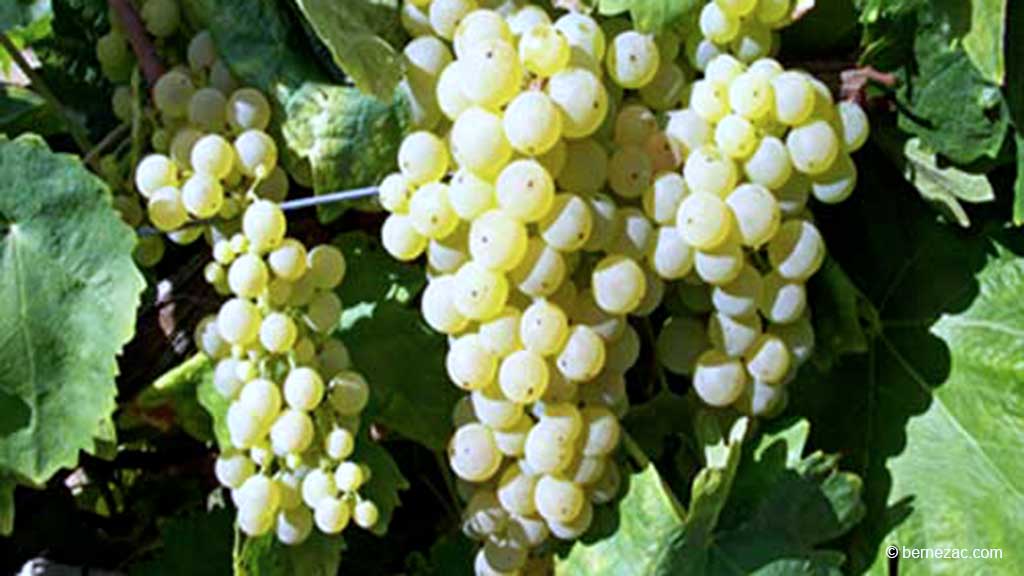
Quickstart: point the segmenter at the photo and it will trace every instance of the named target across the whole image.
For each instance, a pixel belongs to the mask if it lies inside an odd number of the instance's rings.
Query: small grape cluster
[[[774,55],[779,47],[779,39],[776,31],[790,23],[793,9],[794,0],[714,0],[704,5],[701,11],[695,13],[695,21],[688,24],[693,33],[688,35],[687,50],[695,67],[702,70],[705,64],[718,55],[727,53],[746,63]]]
[[[621,436],[620,419],[628,408],[624,375],[639,356],[640,339],[625,317],[650,313],[660,305],[664,286],[647,253],[655,228],[640,204],[656,170],[676,169],[682,160],[644,105],[630,106],[621,122],[624,139],[609,158],[599,133],[615,120],[609,111],[627,90],[660,111],[679,105],[686,82],[685,64],[676,63],[681,42],[672,34],[656,37],[632,31],[626,21],[616,20],[607,34],[591,16],[571,11],[553,21],[537,6],[526,6],[504,14],[461,0],[411,3],[427,14],[428,30],[412,28],[416,37],[404,50],[409,72],[406,83],[421,129],[405,138],[398,152],[399,171],[380,183],[380,204],[390,213],[382,228],[382,243],[395,258],[408,261],[426,254],[431,279],[420,300],[423,317],[431,327],[452,337],[445,363],[451,382],[469,393],[456,407],[448,458],[468,501],[463,531],[484,543],[475,560],[478,574],[512,573],[524,568],[530,552],[548,539],[575,540],[591,526],[593,507],[615,499],[621,481],[615,455]],[[650,133],[634,131],[631,120],[639,108],[645,110],[655,128]]]
[[[234,297],[223,303],[219,312],[199,324],[196,336],[202,350],[216,361],[214,384],[219,393],[231,402],[226,415],[232,448],[219,456],[215,469],[217,480],[232,490],[239,526],[246,535],[257,536],[274,531],[281,543],[299,544],[309,536],[314,525],[325,534],[338,534],[352,521],[367,530],[377,524],[378,506],[358,493],[370,476],[370,469],[352,459],[361,415],[371,392],[363,376],[353,370],[345,344],[330,336],[340,318],[342,303],[334,291],[344,278],[346,266],[342,253],[331,245],[320,245],[308,251],[300,241],[286,237],[286,218],[278,205],[268,200],[256,200],[244,212],[240,234],[214,244],[215,265],[226,267],[227,284]]]

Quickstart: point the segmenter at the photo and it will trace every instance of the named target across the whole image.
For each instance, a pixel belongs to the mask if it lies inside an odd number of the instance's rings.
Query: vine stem
[[[126,122],[118,125],[115,129],[111,131],[84,156],[84,160],[91,165],[100,155],[104,153],[106,149],[123,139],[130,132],[131,124]]]
[[[109,7],[117,16],[123,27],[149,86],[153,87],[165,71],[164,67],[138,13],[128,0],[108,0]]]
[[[57,98],[43,78],[27,61],[24,56],[5,33],[0,32],[0,44],[11,57],[17,67],[29,78],[31,85],[63,119],[68,128],[70,135],[84,156],[93,148],[83,124],[79,122]],[[93,166],[94,170],[99,166]]]

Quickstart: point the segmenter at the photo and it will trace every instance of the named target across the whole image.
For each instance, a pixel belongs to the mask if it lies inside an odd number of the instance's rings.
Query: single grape
[[[756,184],[741,184],[726,199],[726,203],[732,212],[737,231],[744,246],[755,248],[762,246],[775,236],[779,229],[781,218],[781,213],[776,198],[765,188]]]
[[[626,314],[636,309],[643,298],[646,290],[646,281],[643,271],[635,261],[627,257],[614,255],[604,258],[594,269],[591,280],[594,298],[600,308],[612,314]]]
[[[679,207],[676,224],[684,240],[693,247],[700,250],[710,250],[721,245],[726,240],[733,228],[733,218],[730,210],[723,200],[715,195],[702,192],[694,192],[685,198]]]
[[[588,139],[570,141],[566,146],[566,163],[557,178],[558,187],[569,192],[580,194],[600,192],[607,180],[609,158],[603,147],[596,140]]]
[[[840,143],[832,127],[823,120],[817,120],[795,128],[788,133],[786,140],[787,148],[793,163],[797,170],[809,175],[822,174],[830,168],[839,154]]]
[[[332,377],[328,385],[331,404],[338,413],[344,416],[354,416],[359,414],[365,407],[369,399],[369,387],[362,375],[352,371],[344,371]]]
[[[673,225],[661,227],[657,230],[652,250],[648,253],[648,263],[661,278],[668,280],[674,280],[684,278],[693,269],[695,258],[695,251],[691,245],[685,241],[677,227]]]
[[[405,214],[394,213],[390,215],[384,222],[381,231],[382,244],[387,252],[395,258],[402,261],[412,260],[420,256],[426,248],[428,239],[419,233],[413,225],[411,217]]]
[[[523,154],[534,156],[540,155],[551,150],[560,139],[562,131],[562,116],[557,106],[545,93],[537,91],[528,91],[520,94],[511,101],[505,111],[503,119],[503,128],[509,142],[514,149]]]
[[[549,296],[558,290],[563,284],[568,272],[565,260],[559,252],[546,245],[542,239],[532,237],[528,242],[526,254],[520,264],[509,273],[509,278],[523,294],[537,298]]]
[[[267,178],[277,165],[278,153],[274,140],[267,134],[259,130],[247,130],[238,136],[233,143],[236,154],[237,166],[244,175],[260,179]]]
[[[147,198],[151,197],[157,190],[168,187],[175,187],[179,183],[177,169],[173,161],[165,155],[159,154],[150,154],[140,161],[135,170],[135,185],[140,194]]]
[[[539,163],[533,160],[518,160],[511,163],[502,170],[495,185],[497,200],[500,207],[505,214],[523,222],[530,223],[540,220],[550,210],[554,197],[554,183],[551,177]]]
[[[159,230],[163,232],[168,232],[178,229],[188,221],[188,215],[180,192],[176,187],[168,186],[159,189],[152,193],[147,204],[147,213],[152,224]]]
[[[615,37],[608,48],[606,59],[606,63],[609,75],[617,83],[624,88],[633,89],[641,88],[653,80],[659,68],[660,60],[658,49],[652,36],[633,31],[628,31],[620,34]]]
[[[454,340],[449,347],[445,363],[449,379],[457,386],[465,390],[483,389],[493,381],[497,372],[497,359],[488,349],[484,347],[479,336],[475,334],[468,334]]]
[[[801,282],[805,281],[817,271],[823,263],[826,252],[824,241],[819,231],[812,223],[801,220],[790,220],[784,224],[768,246],[768,257],[772,265],[780,276],[789,280]]]
[[[187,116],[191,99],[195,91],[195,87],[187,74],[179,70],[172,70],[160,76],[153,88],[153,102],[157,109],[168,118],[183,118]]]
[[[429,23],[436,34],[446,40],[453,40],[458,22],[477,8],[476,0],[433,0],[429,6]]]
[[[817,200],[827,204],[837,204],[847,199],[853,192],[856,186],[858,176],[856,166],[848,154],[844,152],[839,155],[828,170],[813,177],[811,184],[811,192]]]
[[[771,384],[778,383],[785,377],[789,370],[791,359],[790,353],[784,342],[776,336],[769,334],[762,334],[745,355],[746,367],[749,374],[754,380]]]
[[[642,148],[634,146],[626,146],[618,149],[612,156],[608,165],[609,184],[614,192],[624,198],[639,198],[649,186],[653,175],[653,167],[650,159]]]
[[[482,177],[495,177],[508,161],[512,153],[512,148],[505,135],[500,116],[479,107],[473,107],[466,110],[455,120],[450,133],[450,143],[453,156],[460,167],[471,171]]]
[[[561,109],[563,122],[563,133],[565,137],[574,139],[583,138],[594,133],[605,119],[609,105],[608,93],[598,77],[591,71],[581,68],[571,67],[556,74],[549,79],[546,90],[551,99]]]
[[[398,157],[398,164],[409,185],[418,186],[440,180],[448,168],[448,152],[444,142],[434,135],[425,131],[419,131],[411,134],[405,138],[399,148]]]
[[[476,482],[485,481],[495,474],[502,461],[502,455],[497,449],[492,433],[487,427],[480,424],[467,424],[456,430],[448,445],[448,451],[449,461],[453,470],[459,477],[469,481]]]
[[[543,475],[537,483],[535,490],[535,502],[538,513],[550,522],[570,522],[580,515],[584,507],[586,497],[582,489],[574,483],[549,475]]]
[[[724,314],[734,317],[749,317],[757,312],[758,301],[762,290],[762,278],[756,268],[748,263],[743,268],[738,276],[730,282],[713,288],[711,298],[715,309]]]
[[[760,305],[761,312],[769,322],[784,324],[798,320],[806,309],[807,305],[806,289],[803,283],[788,281],[776,272],[772,272],[764,277],[764,285]]]
[[[725,44],[732,40],[738,33],[740,29],[740,22],[737,15],[726,12],[716,2],[708,2],[699,14],[699,25],[701,33],[710,40],[719,44]]]
[[[448,275],[433,278],[427,285],[421,299],[421,313],[428,325],[439,332],[450,334],[458,333],[465,328],[469,321],[455,306],[454,299],[457,283],[454,275]]]
[[[293,320],[288,315],[278,312],[267,315],[261,324],[260,333],[260,342],[266,350],[272,353],[283,354],[292,349],[298,336],[297,328]]]
[[[803,73],[792,71],[782,72],[771,80],[771,84],[774,95],[774,115],[777,120],[789,126],[794,126],[804,123],[814,111],[815,97],[813,88]]]
[[[314,509],[314,518],[317,528],[322,532],[326,534],[336,534],[341,532],[347,525],[351,517],[351,508],[348,501],[329,496],[325,496],[318,501]]]
[[[842,126],[842,138],[845,151],[851,153],[863,146],[869,135],[869,122],[866,114],[857,102],[846,100],[836,106]]]
[[[220,182],[205,173],[197,172],[186,181],[181,190],[183,204],[186,210],[193,216],[197,218],[210,218],[218,214],[224,203],[224,192]]]
[[[762,333],[762,325],[760,317],[755,314],[748,316],[730,316],[721,312],[712,314],[708,322],[707,334],[712,344],[726,355],[730,357],[739,357],[746,353]]]
[[[275,453],[279,455],[296,454],[303,452],[312,443],[314,436],[313,421],[306,412],[292,409],[286,409],[277,418],[270,430],[271,442]]]
[[[509,289],[508,280],[504,274],[492,270],[473,260],[463,265],[455,275],[455,291],[453,298],[456,309],[466,318],[480,321],[484,321],[496,316],[503,310],[508,298]]]
[[[693,377],[693,386],[698,396],[706,403],[715,407],[724,407],[735,401],[741,394],[747,382],[747,377],[742,363],[736,359],[732,359],[717,350],[709,350],[699,357]]]

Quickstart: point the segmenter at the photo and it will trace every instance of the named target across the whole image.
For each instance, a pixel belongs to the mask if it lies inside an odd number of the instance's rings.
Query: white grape
[[[739,398],[747,382],[747,377],[742,362],[729,357],[717,350],[711,350],[701,355],[697,362],[693,377],[693,386],[698,396],[706,403],[712,406],[719,407],[727,406]]]

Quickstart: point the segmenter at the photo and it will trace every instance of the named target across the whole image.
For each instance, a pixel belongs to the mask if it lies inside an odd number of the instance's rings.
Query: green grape
[[[485,426],[473,423],[462,426],[455,433],[448,444],[448,454],[451,467],[458,477],[471,482],[478,482],[487,480],[497,472],[502,460],[502,454],[498,451],[491,431]]]
[[[187,48],[187,58],[189,65],[193,72],[198,72],[211,67],[217,58],[216,48],[213,39],[212,34],[207,30],[202,30],[192,37]]]
[[[509,278],[523,294],[534,297],[546,297],[554,293],[562,284],[567,275],[567,268],[564,258],[557,251],[546,245],[541,239],[531,238],[528,242],[526,254],[518,266],[509,273]]]
[[[201,88],[192,95],[189,105],[188,116],[190,123],[206,131],[218,131],[223,127],[226,121],[226,99],[221,92],[213,88]]]
[[[658,49],[653,36],[633,31],[626,31],[616,36],[612,41],[607,51],[606,64],[610,77],[621,86],[628,89],[639,89],[652,81],[659,69],[660,59]]]
[[[601,309],[611,314],[627,314],[635,310],[643,298],[646,290],[646,281],[643,271],[635,261],[625,256],[612,255],[606,257],[598,263],[592,274],[591,281],[594,299]]]
[[[612,156],[608,165],[609,184],[615,193],[624,198],[639,198],[650,184],[653,174],[653,167],[649,158],[642,148],[634,146],[626,146],[618,149]]]
[[[264,424],[271,424],[281,410],[281,395],[279,390],[273,382],[265,379],[255,379],[248,382],[241,390],[237,404],[247,409],[255,419]]]
[[[455,285],[454,304],[457,310],[466,318],[479,321],[490,319],[499,314],[504,308],[508,298],[509,288],[508,282],[504,274],[492,270],[474,261],[470,261],[463,265],[455,275]]]
[[[745,389],[743,393],[734,405],[740,412],[752,416],[771,417],[775,412],[785,401],[785,387],[752,380]]]
[[[549,475],[543,475],[537,483],[535,490],[535,502],[538,513],[550,523],[554,522],[569,523],[580,515],[585,505],[586,496],[581,487],[571,482]]]
[[[555,28],[565,36],[573,52],[581,53],[594,62],[599,62],[603,61],[607,47],[605,35],[595,20],[591,17],[585,14],[577,12],[568,12],[557,19],[554,24]]]
[[[549,521],[548,524],[551,534],[560,540],[571,541],[581,538],[587,531],[590,527],[593,521],[593,505],[588,501],[584,501],[582,511],[572,520],[568,522]]]
[[[376,526],[378,522],[380,513],[376,504],[371,501],[366,500],[357,502],[353,510],[353,521],[361,528],[369,530]]]
[[[657,230],[652,249],[648,254],[648,263],[661,278],[668,280],[674,280],[684,278],[693,269],[695,258],[695,252],[692,246],[685,241],[677,228],[673,224],[661,227]]]
[[[316,332],[324,334],[329,333],[337,327],[342,310],[342,304],[337,295],[329,291],[318,291],[313,297],[309,304],[304,318],[308,327]]]
[[[762,278],[757,269],[748,263],[743,268],[737,277],[730,282],[713,288],[711,298],[715,309],[724,314],[738,318],[750,316],[757,313],[758,300],[762,290]]]
[[[414,228],[424,237],[434,239],[444,238],[454,232],[460,220],[448,200],[448,185],[436,182],[422,185],[413,195],[409,205],[409,214]]]
[[[718,44],[725,44],[732,40],[738,33],[740,29],[740,21],[736,15],[727,13],[716,2],[708,2],[699,14],[699,27],[703,36]]]
[[[123,122],[130,122],[132,118],[134,102],[131,89],[126,86],[118,86],[114,91],[111,101],[111,107],[115,117]]]
[[[789,350],[781,339],[771,334],[763,334],[754,343],[744,356],[747,371],[754,380],[771,384],[780,383],[789,371],[791,359]]]
[[[607,114],[609,103],[608,93],[598,77],[591,71],[574,66],[556,74],[549,79],[546,90],[551,99],[559,108],[562,114],[563,135],[567,138],[579,139],[593,134],[602,124]]]
[[[733,218],[729,208],[722,199],[715,195],[702,192],[694,192],[685,198],[679,207],[676,224],[684,240],[698,250],[709,250],[719,246],[726,240],[733,228]]]
[[[402,26],[409,35],[413,37],[418,37],[428,35],[433,33],[428,14],[426,10],[426,5],[419,5],[411,0],[401,3],[400,21]]]
[[[847,199],[854,191],[857,181],[857,171],[856,166],[848,154],[843,152],[836,159],[828,170],[813,177],[811,184],[811,191],[815,198],[826,204],[837,204]]]
[[[756,184],[741,184],[726,199],[726,203],[732,212],[737,231],[744,246],[755,248],[762,246],[774,237],[780,226],[781,215],[777,200],[766,188]]]
[[[521,153],[532,156],[541,155],[551,150],[560,139],[562,131],[562,116],[557,106],[545,93],[538,91],[528,91],[520,94],[511,101],[505,111],[503,121],[504,132],[512,148]]]
[[[284,215],[280,207],[272,202],[264,200],[257,200],[249,206],[243,217],[242,228],[245,237],[248,241],[250,249],[260,253],[264,253],[278,247],[283,240],[286,229],[286,223]]]
[[[325,389],[323,380],[317,371],[308,367],[296,367],[289,371],[283,385],[284,399],[288,406],[296,410],[310,411],[317,407],[323,399]]]
[[[496,488],[496,495],[503,508],[510,513],[522,516],[535,516],[536,510],[534,503],[534,491],[538,477],[523,472],[519,465],[511,464],[501,475]]]
[[[383,179],[378,188],[378,199],[382,207],[389,212],[405,213],[408,209],[409,202],[412,196],[413,190],[405,176],[400,173],[392,173]]]
[[[783,278],[793,281],[803,282],[810,278],[822,266],[826,253],[824,241],[819,231],[812,223],[801,220],[791,220],[786,222],[768,245],[767,249],[769,260],[776,272]]]
[[[785,217],[791,217],[796,216],[804,212],[806,205],[811,193],[812,184],[811,180],[802,174],[798,173],[793,173],[783,186],[776,191],[776,195],[778,199],[781,213]]]
[[[325,439],[325,453],[331,458],[335,460],[342,460],[349,457],[353,453],[355,440],[351,432],[344,428],[339,427],[332,430]]]
[[[567,479],[577,484],[585,487],[589,487],[597,484],[604,475],[609,464],[607,458],[598,456],[584,456],[579,453],[565,473]]]
[[[734,190],[739,177],[735,162],[713,146],[705,146],[693,152],[687,159],[683,172],[687,186],[693,192],[704,193],[724,198]]]
[[[251,447],[266,433],[265,426],[261,419],[255,414],[254,410],[236,401],[229,406],[226,417],[231,444],[236,448],[243,449]]]
[[[264,132],[257,130],[247,130],[237,137],[234,142],[234,147],[236,154],[237,166],[244,175],[261,179],[267,177],[277,165],[278,152],[274,140]]]
[[[596,141],[591,139],[569,141],[566,146],[566,163],[557,178],[558,186],[566,191],[579,194],[596,193],[602,189],[607,181],[608,167],[608,156],[603,147]]]
[[[773,100],[773,91],[771,82],[763,76],[749,72],[745,72],[734,79],[729,87],[729,104],[734,113],[752,120],[757,120],[766,117],[772,110]]]
[[[748,69],[750,73],[760,76],[770,81],[781,74],[785,71],[783,67],[778,61],[773,58],[767,57],[761,57],[751,62]]]
[[[508,539],[498,540],[491,538],[484,542],[483,547],[475,554],[473,562],[473,573],[480,576],[501,576],[520,573],[520,569],[524,567],[527,559],[526,549]]]
[[[539,474],[558,473],[568,468],[572,461],[574,454],[572,440],[566,435],[565,430],[553,421],[542,420],[531,428],[526,440],[524,451],[524,460],[531,470]]]
[[[219,135],[211,134],[201,138],[193,145],[190,160],[194,170],[207,174],[215,179],[222,180],[228,177],[232,170],[236,159],[236,152],[229,142]]]
[[[682,68],[670,61],[662,60],[661,64],[650,82],[639,89],[639,93],[643,101],[654,109],[660,112],[665,112],[678,106],[683,98],[687,83],[686,76]]]
[[[539,298],[523,311],[520,323],[520,340],[527,349],[542,356],[551,356],[558,352],[566,341],[569,333],[567,316],[559,307]]]
[[[292,546],[301,544],[310,536],[313,526],[313,518],[312,513],[309,509],[303,508],[298,508],[284,511],[278,513],[274,529],[277,539],[284,544]]]
[[[444,274],[454,273],[469,259],[468,248],[468,227],[462,224],[456,232],[441,240],[430,240],[427,249],[427,260],[429,268]]]
[[[464,329],[469,321],[455,306],[454,298],[457,282],[454,275],[434,277],[427,285],[421,299],[421,312],[424,319],[430,327],[439,332],[450,334],[458,333]]]
[[[511,401],[517,404],[524,405],[535,402],[541,398],[548,387],[550,376],[547,364],[544,359],[539,353],[529,350],[519,350],[504,358],[501,363],[498,373],[498,381],[502,394]]]
[[[654,242],[655,230],[650,221],[641,210],[633,207],[627,207],[618,211],[616,217],[618,221],[615,226],[617,233],[611,244],[608,251],[614,253],[623,255],[635,260],[642,260],[649,251],[649,246]]]
[[[472,102],[467,98],[462,88],[462,81],[463,67],[461,62],[455,61],[444,68],[437,81],[435,91],[435,99],[440,110],[448,119],[454,121],[464,111],[472,106]]]
[[[317,503],[314,510],[314,518],[317,528],[322,532],[329,535],[339,533],[344,530],[351,518],[351,506],[348,501],[329,496],[320,499]]]
[[[497,109],[508,103],[520,91],[523,75],[523,70],[516,49],[508,42],[499,38],[488,38],[480,41],[471,47],[466,55],[459,60],[463,62],[461,77],[463,94],[475,104],[486,108]]]
[[[474,220],[471,226],[469,244],[473,260],[493,270],[500,271],[508,271],[513,269],[524,259],[527,248],[527,232],[525,226],[501,210],[490,210]]]
[[[608,408],[601,406],[586,406],[580,411],[584,424],[584,439],[581,450],[584,456],[597,457],[609,455],[618,445],[621,434],[621,428],[617,417]]]
[[[727,284],[736,278],[741,272],[745,262],[744,256],[740,241],[735,234],[724,242],[714,248],[696,251],[694,264],[697,275],[708,284],[717,285]]]
[[[472,47],[482,41],[493,38],[497,38],[512,44],[514,40],[511,30],[502,15],[492,10],[481,9],[469,13],[458,23],[454,35],[454,44],[455,52],[460,59],[469,52]]]
[[[232,358],[226,358],[218,362],[214,370],[214,376],[213,381],[216,389],[225,399],[232,399],[236,397],[241,388],[244,383],[237,375],[237,369],[239,362]]]
[[[517,308],[507,306],[500,314],[480,325],[479,330],[480,344],[498,358],[504,358],[522,346],[519,340],[519,325],[521,314]]]
[[[394,213],[390,215],[384,222],[381,231],[382,244],[387,252],[395,258],[402,261],[408,261],[413,260],[423,253],[427,245],[428,239],[419,233],[413,225],[411,217],[405,214]]]
[[[435,33],[442,38],[449,41],[453,39],[458,22],[477,8],[477,3],[473,0],[433,0],[429,6],[429,22]]]
[[[215,476],[220,484],[231,489],[236,489],[242,486],[245,481],[255,473],[255,468],[253,462],[243,454],[222,454],[217,459],[215,463]]]
[[[546,78],[558,73],[565,69],[569,64],[571,56],[571,48],[568,40],[562,32],[548,23],[541,22],[533,26],[521,35],[518,45],[519,57],[526,69],[539,77]]]
[[[553,178],[559,178],[567,163],[568,155],[568,149],[565,141],[559,139],[551,149],[545,153],[535,158],[548,172]]]
[[[362,375],[352,371],[345,371],[333,376],[328,384],[331,405],[337,413],[346,416],[357,416],[365,407],[369,398],[369,387]]]
[[[806,309],[807,305],[806,289],[803,283],[788,281],[776,272],[772,272],[764,277],[764,286],[759,307],[762,313],[769,322],[784,324],[798,320]]]
[[[642,146],[652,134],[658,131],[658,123],[657,118],[651,110],[642,104],[630,104],[623,107],[616,116],[614,131],[614,142],[620,146]]]
[[[704,71],[711,60],[724,53],[722,48],[713,42],[696,34],[692,34],[687,37],[686,43],[687,59],[691,66],[697,70]]]
[[[443,70],[453,61],[453,57],[445,42],[434,36],[421,36],[410,41],[403,50],[403,58],[407,75],[411,83],[424,85],[435,84]]]
[[[335,471],[335,483],[340,492],[351,493],[359,489],[365,482],[367,478],[362,466],[354,462],[348,461],[340,463]]]
[[[582,248],[589,238],[593,227],[593,219],[586,200],[573,194],[560,194],[555,197],[551,208],[538,225],[541,236],[547,245],[562,252],[574,252]]]
[[[731,54],[721,54],[709,60],[705,68],[705,72],[704,76],[706,80],[718,83],[722,85],[728,86],[738,77],[746,71],[746,65]]]
[[[753,62],[761,58],[767,57],[773,53],[774,45],[773,35],[771,29],[748,20],[741,28],[740,32],[730,43],[730,49],[739,59],[745,62]]]
[[[272,313],[265,318],[261,324],[260,333],[260,342],[268,352],[281,354],[291,350],[294,345],[298,335],[294,321],[286,315],[281,313]]]
[[[398,164],[408,183],[413,186],[418,186],[440,180],[447,171],[449,162],[447,149],[444,142],[434,135],[424,130],[412,133],[403,140],[398,152]]]
[[[195,145],[203,136],[202,132],[189,127],[185,127],[175,133],[169,148],[171,158],[183,169],[191,169],[191,153]]]
[[[705,118],[690,107],[679,111],[671,112],[665,130],[666,134],[672,142],[688,151],[698,150],[710,143],[713,135],[712,127]]]
[[[129,71],[132,64],[132,56],[126,39],[122,32],[116,30],[112,30],[98,39],[96,45],[96,57],[105,75],[113,81],[124,80],[127,75],[124,71]]]
[[[767,332],[781,339],[789,350],[795,365],[799,366],[809,361],[814,350],[815,344],[815,336],[814,329],[808,314],[805,314],[793,322],[786,324],[773,324],[768,327]]]
[[[603,369],[606,358],[606,351],[604,342],[596,332],[587,326],[574,326],[569,333],[564,345],[558,353],[556,364],[561,374],[570,380],[583,382],[593,379]]]
[[[470,391],[484,388],[493,381],[497,372],[497,360],[494,355],[483,346],[481,339],[477,334],[468,334],[454,340],[449,347],[445,363],[449,379],[458,387]]]
[[[179,190],[171,185],[157,190],[150,196],[147,207],[147,213],[150,220],[157,229],[163,232],[169,232],[180,228],[189,218]]]
[[[482,177],[496,176],[508,161],[512,153],[512,148],[504,134],[501,117],[482,108],[474,107],[466,110],[454,122],[450,135],[450,142],[453,156],[460,167],[471,171]]]
[[[512,33],[515,37],[519,37],[531,30],[534,26],[551,23],[550,18],[543,8],[533,5],[525,5],[517,7],[513,7],[511,14],[506,14],[506,18]]]
[[[179,181],[177,169],[173,161],[165,155],[159,154],[152,154],[145,157],[136,167],[134,179],[136,188],[142,196],[149,198],[159,189],[177,186]]]
[[[866,114],[859,104],[848,100],[839,103],[836,108],[842,125],[842,138],[845,151],[851,153],[861,148],[868,138],[870,125]]]
[[[788,19],[791,9],[791,0],[759,0],[756,8],[755,15],[758,21],[774,28],[784,23]]]
[[[771,84],[774,95],[774,115],[777,120],[788,126],[794,126],[804,123],[813,113],[815,102],[814,90],[803,73],[792,71],[787,71],[778,75],[771,80]]]
[[[278,247],[268,255],[267,262],[271,270],[276,276],[289,281],[296,281],[307,272],[307,252],[303,244],[297,240],[290,238],[285,238]]]
[[[786,140],[786,145],[793,163],[797,170],[809,175],[815,175],[822,174],[830,168],[839,154],[840,143],[832,127],[825,120],[817,120],[795,128],[788,133]]]
[[[197,218],[211,218],[219,213],[224,203],[224,193],[220,182],[205,173],[197,172],[186,181],[181,191],[182,202],[188,213]]]
[[[725,407],[739,398],[747,382],[747,378],[743,364],[738,360],[730,358],[717,350],[709,350],[699,357],[693,377],[693,384],[695,392],[706,404],[716,407]]]
[[[620,337],[625,327],[625,322],[621,315],[611,314],[602,309],[595,300],[592,291],[588,290],[579,293],[576,299],[572,317],[573,323],[585,325],[593,329],[607,342],[613,341]]]
[[[269,103],[263,94],[254,88],[242,88],[232,92],[227,104],[227,120],[232,129],[239,133],[248,130],[266,130],[270,123],[271,111]]]
[[[210,68],[209,81],[210,85],[220,91],[225,95],[232,94],[237,88],[238,83],[232,74],[226,63],[222,59],[217,59]],[[228,112],[229,118],[229,123],[231,120],[231,109],[229,108]],[[266,127],[251,126],[251,127],[262,129]],[[269,121],[269,108],[268,110],[268,123]]]
[[[345,275],[346,269],[346,262],[342,253],[339,249],[331,245],[324,244],[316,247],[307,255],[309,272],[316,287],[325,290],[334,289],[340,285]]]
[[[526,223],[538,222],[550,209],[554,198],[554,181],[541,164],[533,160],[516,160],[502,170],[496,182],[495,189],[498,204],[505,214]]]
[[[313,469],[303,479],[300,492],[301,492],[302,501],[310,508],[315,509],[322,499],[333,498],[337,495],[337,488],[334,481],[334,476],[321,469]]]
[[[646,216],[656,223],[665,225],[675,223],[678,207],[682,201],[689,193],[685,180],[678,172],[666,171],[657,174],[654,178],[653,184],[644,191],[642,198],[642,203]]]
[[[142,6],[140,14],[147,30],[157,38],[165,38],[174,34],[178,29],[181,19],[179,7],[176,0],[148,0]]]
[[[157,81],[153,88],[153,100],[156,107],[160,112],[169,118],[183,118],[187,116],[191,99],[195,91],[195,87],[188,75],[181,71],[176,69],[163,74]]]
[[[747,178],[752,182],[773,190],[777,190],[786,184],[792,174],[792,166],[786,146],[780,139],[773,136],[766,136],[761,139],[753,153],[746,161],[743,166]]]
[[[324,377],[329,378],[344,370],[350,369],[351,363],[349,352],[343,343],[339,340],[331,338],[322,343],[320,352],[317,358],[320,366],[320,370]]]
[[[664,368],[673,374],[684,375],[689,375],[693,374],[698,359],[711,345],[705,328],[699,321],[690,317],[678,316],[668,318],[663,325],[658,335],[655,345],[657,359]]]
[[[312,420],[309,415],[301,411],[286,408],[276,419],[270,430],[271,442],[275,453],[282,456],[301,453],[311,445],[314,435],[314,429]]]

